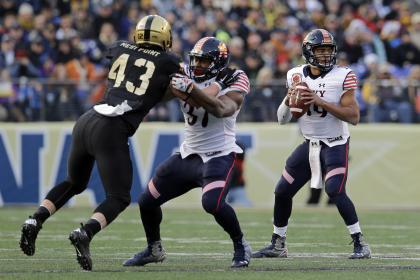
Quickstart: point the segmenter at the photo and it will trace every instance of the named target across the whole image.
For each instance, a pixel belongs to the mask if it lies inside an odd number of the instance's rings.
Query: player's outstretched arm
[[[236,80],[234,79],[228,84],[223,85],[223,86],[216,82],[211,85],[206,89],[202,90],[197,87],[195,87],[191,79],[183,75],[178,74],[173,76],[170,85],[171,89],[176,96],[187,102],[189,99],[193,99],[193,102],[204,108],[210,113],[219,118],[233,115],[238,110],[242,103],[244,97],[242,93],[238,91],[231,91],[219,97],[215,97],[223,88],[228,86]]]
[[[165,102],[170,100],[174,98],[175,98],[175,96],[171,90],[169,86],[168,87],[166,90],[161,102]]]

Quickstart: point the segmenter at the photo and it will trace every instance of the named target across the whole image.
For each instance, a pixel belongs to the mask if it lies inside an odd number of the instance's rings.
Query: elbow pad
[[[284,99],[278,108],[277,112],[277,116],[279,124],[282,125],[287,123],[291,120],[292,116],[290,109],[285,103],[285,99]]]

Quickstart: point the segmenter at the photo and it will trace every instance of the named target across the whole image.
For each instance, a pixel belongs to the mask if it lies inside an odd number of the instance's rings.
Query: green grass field
[[[127,268],[122,266],[123,261],[144,248],[146,244],[142,227],[139,221],[137,208],[131,207],[119,216],[116,221],[96,236],[91,245],[91,252],[93,260],[93,272],[85,272],[81,270],[76,260],[74,249],[67,238],[69,233],[90,216],[92,209],[63,209],[54,215],[44,226],[38,237],[36,254],[31,257],[24,255],[19,248],[20,228],[23,221],[34,211],[34,208],[0,208],[0,279],[184,279],[324,279],[420,279],[420,241],[419,211],[411,210],[359,210],[358,214],[365,236],[373,251],[372,259],[364,260],[350,260],[346,258],[352,250],[348,232],[335,208],[300,208],[294,210],[289,225],[287,243],[289,254],[288,259],[252,259],[248,269],[230,269],[233,250],[232,244],[227,235],[214,221],[212,217],[200,209],[164,209],[164,220],[161,227],[163,243],[168,255],[163,263],[147,265],[143,267]],[[270,242],[272,228],[272,210],[252,209],[238,209],[237,214],[246,238],[255,251],[265,246]]]

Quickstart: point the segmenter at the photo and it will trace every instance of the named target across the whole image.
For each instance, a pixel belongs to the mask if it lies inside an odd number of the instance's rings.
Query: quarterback
[[[309,111],[298,119],[300,131],[304,138],[304,142],[297,147],[287,160],[281,178],[277,184],[275,191],[274,220],[274,231],[272,236],[271,245],[253,254],[253,258],[272,257],[287,257],[286,238],[286,232],[292,209],[292,200],[295,194],[311,179],[311,188],[320,188],[325,184],[325,191],[335,204],[348,229],[355,247],[349,258],[354,259],[371,258],[371,252],[369,246],[365,241],[359,223],[354,205],[346,193],[346,183],[348,171],[348,162],[350,137],[348,127],[348,123],[355,125],[359,122],[359,108],[354,92],[357,87],[357,79],[355,73],[349,68],[335,65],[337,52],[335,40],[329,32],[323,29],[314,29],[303,39],[302,50],[306,64],[294,68],[288,71],[287,80],[288,94],[278,108],[278,120],[281,125],[290,121],[291,117],[289,106],[289,99],[296,89],[296,83],[305,82],[309,86],[303,91],[302,98],[306,104],[310,104]]]

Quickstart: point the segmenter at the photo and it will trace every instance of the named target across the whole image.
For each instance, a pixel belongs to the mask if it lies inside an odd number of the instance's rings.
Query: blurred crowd
[[[294,66],[304,63],[301,53],[302,38],[313,28],[325,28],[335,36],[338,46],[337,64],[349,66],[355,71],[359,81],[357,96],[360,106],[362,122],[400,122],[405,123],[420,122],[420,0],[394,0],[204,0],[144,0],[140,1],[92,0],[1,0],[0,5],[0,121],[51,121],[74,120],[102,97],[104,93],[108,62],[103,55],[108,45],[118,39],[133,40],[135,25],[140,18],[148,14],[158,14],[165,17],[172,25],[173,41],[172,50],[188,62],[188,52],[201,37],[214,36],[227,42],[231,55],[231,65],[244,70],[251,80],[251,93],[247,97],[238,121],[276,121],[276,110],[286,92],[285,79],[287,71]],[[147,121],[179,121],[183,120],[177,105],[175,101],[155,107],[147,117]]]

